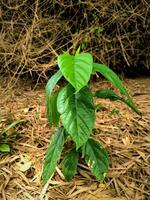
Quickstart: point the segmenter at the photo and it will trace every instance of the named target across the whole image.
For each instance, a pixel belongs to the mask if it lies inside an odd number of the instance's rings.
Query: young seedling
[[[59,71],[50,78],[47,84],[46,89],[47,114],[49,123],[54,125],[57,128],[51,140],[45,159],[42,177],[45,184],[53,174],[60,159],[62,151],[66,141],[71,140],[73,141],[73,146],[66,154],[61,164],[63,173],[67,181],[70,181],[74,176],[76,174],[79,157],[82,156],[87,164],[89,168],[98,181],[103,181],[109,166],[109,157],[107,152],[98,141],[94,140],[91,136],[93,129],[94,131],[95,113],[95,106],[93,101],[93,97],[109,99],[113,101],[120,100],[129,106],[132,110],[138,114],[140,113],[117,75],[108,67],[103,64],[94,63],[92,55],[88,53],[79,53],[80,49],[78,49],[75,55],[71,55],[67,52],[58,56],[58,60]],[[117,88],[123,93],[121,97],[113,91],[109,89],[98,90],[93,95],[88,86],[88,83],[92,74],[97,72],[100,73]],[[64,87],[55,92],[53,92],[54,87],[63,76],[66,79],[67,83]]]

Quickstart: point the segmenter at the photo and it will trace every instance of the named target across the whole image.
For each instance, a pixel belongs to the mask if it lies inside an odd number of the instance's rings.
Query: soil
[[[146,200],[150,199],[150,78],[129,79],[124,79],[124,83],[136,104],[142,113],[142,117],[132,112],[127,106],[120,102],[111,102],[107,100],[95,100],[95,103],[100,103],[101,107],[97,110],[96,115],[95,132],[94,137],[102,143],[109,152],[110,160],[110,168],[103,183],[98,183],[84,163],[79,165],[78,172],[74,179],[70,182],[66,182],[61,171],[60,165],[57,166],[56,172],[50,181],[44,187],[41,183],[41,176],[44,157],[52,134],[53,128],[49,126],[46,116],[45,101],[44,84],[38,84],[35,88],[32,84],[22,80],[18,81],[13,89],[6,88],[7,80],[0,78],[0,131],[7,125],[16,120],[23,120],[23,123],[14,128],[10,129],[7,133],[9,135],[16,131],[19,135],[10,142],[11,148],[11,153],[0,153],[0,199],[15,200],[44,200],[51,199],[59,200],[66,199],[111,200],[120,200],[124,199],[133,200]],[[90,83],[93,91],[100,88],[114,87],[105,80],[97,80]],[[117,113],[113,112],[115,107]]]

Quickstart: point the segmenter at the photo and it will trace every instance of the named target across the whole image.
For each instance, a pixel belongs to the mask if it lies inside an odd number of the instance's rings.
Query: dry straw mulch
[[[0,154],[0,199],[6,200],[46,200],[50,199],[57,200],[69,199],[90,200],[139,200],[148,200],[150,197],[150,87],[150,79],[127,80],[123,81],[132,95],[140,110],[143,114],[142,118],[133,113],[124,105],[118,102],[114,103],[104,100],[97,100],[97,103],[101,103],[102,107],[97,111],[95,124],[96,130],[94,137],[102,143],[107,149],[109,153],[111,161],[110,168],[108,172],[104,183],[98,183],[87,168],[83,163],[79,165],[78,172],[74,179],[70,182],[66,182],[61,172],[60,164],[58,165],[57,170],[52,179],[43,187],[40,181],[44,156],[48,146],[52,131],[47,122],[45,111],[45,107],[44,86],[39,86],[35,89],[29,84],[20,81],[12,91],[9,91],[1,96],[0,107],[0,118],[2,122],[1,128],[15,119],[23,119],[24,123],[15,129],[20,133],[20,137],[11,142],[12,150],[10,154]],[[108,82],[103,80],[91,84],[92,90],[103,87],[112,87]],[[113,108],[120,109],[119,114],[110,116],[110,112]],[[4,80],[0,80],[1,85],[0,92],[7,86]],[[8,134],[15,130],[10,130]]]
[[[137,73],[148,72],[150,64],[149,50],[149,46],[148,42],[150,33],[148,16],[150,12],[149,8],[150,8],[148,0],[138,0],[134,1],[128,0],[107,0],[95,1],[85,0],[81,1],[43,0],[0,0],[0,25],[1,29],[0,46],[0,73],[5,73],[9,74],[13,81],[14,77],[26,73],[30,74],[31,76],[38,75],[39,79],[43,78],[47,78],[47,72],[51,71],[56,65],[55,59],[58,53],[68,50],[73,53],[79,44],[84,51],[91,52],[97,60],[110,66],[120,72],[133,72],[137,71]]]

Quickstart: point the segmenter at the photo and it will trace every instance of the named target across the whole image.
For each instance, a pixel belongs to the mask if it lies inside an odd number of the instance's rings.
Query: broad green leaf
[[[10,124],[6,126],[5,127],[2,131],[1,133],[0,131],[0,135],[4,134],[5,133],[10,129],[14,127],[18,124],[22,123],[24,121],[22,120],[16,120],[14,121]]]
[[[94,176],[100,181],[103,181],[105,177],[105,173],[107,172],[109,165],[109,159],[107,151],[100,145],[100,143],[90,138],[82,148],[82,152],[83,156],[84,157],[86,162]]]
[[[122,94],[124,94],[127,99],[126,102],[132,109],[134,111],[138,114],[141,114],[136,107],[132,100],[132,99],[128,93],[126,89],[117,75],[108,67],[103,64],[93,63],[93,71],[99,72],[108,80],[116,87],[119,89]]]
[[[123,99],[121,97],[116,94],[113,90],[107,89],[102,89],[97,91],[96,90],[95,95],[98,99],[99,98],[109,99],[113,101],[119,100]]]
[[[58,56],[58,65],[63,75],[68,82],[78,91],[85,86],[86,86],[90,78],[91,72],[92,74],[93,63],[93,59],[91,54],[87,53],[82,53],[75,56],[70,55],[69,53],[65,53],[65,54]]]
[[[118,76],[113,72],[110,68],[103,64],[93,63],[93,67],[94,71],[100,72],[104,77],[110,81],[113,85],[119,89],[121,93],[122,93],[128,98],[130,98],[128,93],[127,90],[126,90]]]
[[[2,153],[6,152],[10,152],[10,146],[7,144],[0,144],[0,152],[4,152]]]
[[[65,155],[65,156],[62,162],[62,170],[66,180],[69,181],[73,178],[76,173],[77,169],[78,160],[79,158],[79,153],[74,149],[76,148],[72,149]]]
[[[56,131],[56,132],[53,136],[47,152],[45,159],[43,171],[42,176],[44,184],[45,183],[47,182],[50,177],[51,177],[54,172],[57,165],[57,163],[60,159],[61,154],[66,137],[65,131],[64,128],[61,128]]]
[[[75,93],[75,89],[69,84],[70,85],[65,86],[59,93],[57,100],[57,105],[58,111],[61,115],[62,122],[69,135],[71,135],[71,136],[73,140],[76,144],[77,149],[83,145],[88,139],[88,138],[92,131],[94,124],[95,114],[93,101],[92,94],[87,87],[84,88],[77,93]]]
[[[56,97],[57,96],[53,96],[52,98],[52,92],[55,86],[60,79],[61,79],[62,75],[61,71],[60,70],[50,78],[46,86],[46,102],[47,114],[49,123],[51,123],[55,125],[59,124],[58,123],[58,116],[57,111],[55,114],[54,110],[53,105],[54,107],[54,101]]]

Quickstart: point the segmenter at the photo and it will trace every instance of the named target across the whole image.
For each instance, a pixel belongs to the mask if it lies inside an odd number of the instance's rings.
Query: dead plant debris
[[[52,200],[74,199],[101,200],[150,200],[150,87],[150,78],[141,79],[131,80],[125,78],[124,82],[134,99],[142,113],[141,118],[129,110],[130,109],[116,101],[113,105],[110,101],[102,100],[97,100],[102,106],[97,112],[97,119],[95,125],[96,129],[95,138],[101,142],[108,149],[110,156],[111,164],[104,183],[98,183],[84,164],[79,165],[78,175],[70,182],[66,182],[61,172],[60,166],[58,164],[57,171],[47,185],[42,186],[40,181],[44,156],[48,146],[52,131],[47,122],[45,110],[45,104],[44,87],[40,86],[33,90],[31,85],[23,82],[15,86],[11,92],[9,91],[1,96],[0,107],[0,119],[2,124],[14,119],[23,119],[24,123],[15,129],[20,133],[20,137],[11,143],[12,147],[11,153],[7,154],[0,154],[0,199],[5,200]],[[92,91],[97,88],[110,86],[107,81],[102,80],[91,84]],[[5,81],[0,79],[0,94],[6,86]],[[114,108],[119,110],[118,114],[108,115]]]

